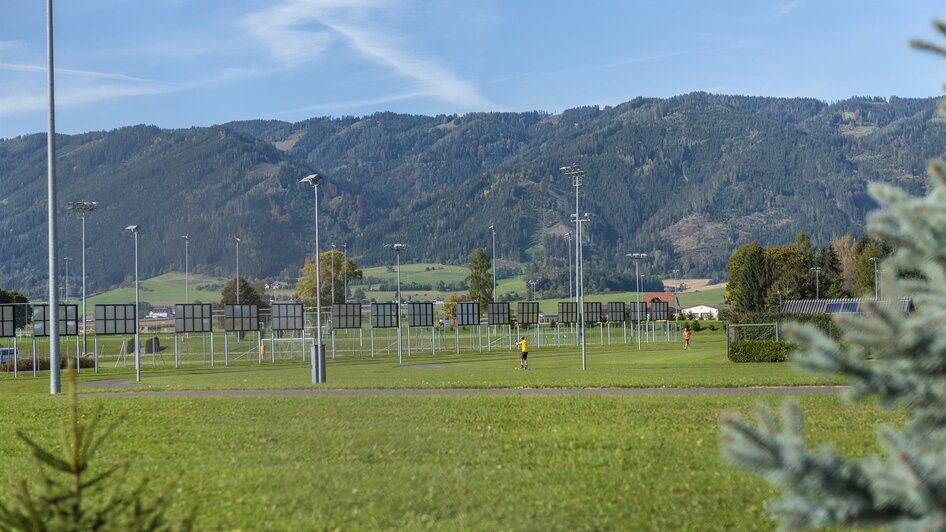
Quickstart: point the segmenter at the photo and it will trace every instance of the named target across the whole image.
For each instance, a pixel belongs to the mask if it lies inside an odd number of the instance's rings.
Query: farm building
[[[670,314],[675,314],[681,311],[681,307],[676,292],[647,292],[642,296],[642,301],[647,303],[649,308],[651,303],[659,301],[666,302],[668,305],[668,310]]]
[[[715,305],[698,305],[681,309],[680,312],[684,317],[691,317],[692,319],[705,320],[715,320],[719,319],[719,314],[720,310],[725,310],[731,308],[731,305],[717,304]]]

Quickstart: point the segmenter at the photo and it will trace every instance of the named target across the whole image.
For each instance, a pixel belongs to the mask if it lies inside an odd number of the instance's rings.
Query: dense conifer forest
[[[865,191],[868,181],[893,182],[917,194],[924,190],[927,160],[944,156],[946,129],[936,114],[936,99],[858,98],[832,103],[808,99],[729,96],[697,93],[666,99],[640,98],[612,107],[581,107],[554,114],[536,112],[425,116],[380,113],[363,117],[316,118],[296,123],[256,120],[175,131],[142,125],[58,138],[61,256],[80,257],[80,224],[64,203],[79,200],[98,200],[100,208],[87,221],[89,283],[92,290],[118,285],[132,273],[133,246],[123,226],[141,224],[141,274],[145,277],[183,268],[183,234],[189,234],[192,271],[231,274],[236,260],[232,237],[241,236],[241,273],[251,277],[296,277],[314,242],[312,192],[297,181],[315,170],[327,176],[320,202],[322,244],[345,245],[361,266],[388,262],[383,243],[395,241],[411,245],[402,261],[466,264],[474,247],[490,248],[489,224],[497,226],[497,250],[502,263],[524,263],[524,269],[567,277],[569,214],[575,210],[575,189],[558,167],[578,162],[587,172],[581,192],[581,211],[591,213],[584,254],[589,289],[620,288],[633,281],[633,267],[625,253],[648,252],[647,274],[723,278],[731,252],[743,244],[784,245],[803,231],[821,248],[840,235],[862,233],[866,212],[874,206]],[[0,140],[0,286],[31,294],[42,291],[46,273],[46,193],[45,134]]]

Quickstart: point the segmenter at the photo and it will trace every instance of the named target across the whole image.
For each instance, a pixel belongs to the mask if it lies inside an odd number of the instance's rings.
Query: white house
[[[705,320],[718,320],[720,307],[724,305],[699,305],[681,309],[681,313],[685,316],[690,316],[694,319]]]

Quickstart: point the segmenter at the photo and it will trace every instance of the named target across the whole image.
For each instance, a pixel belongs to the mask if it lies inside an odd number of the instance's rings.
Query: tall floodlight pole
[[[406,244],[398,243],[392,244],[384,244],[384,248],[394,251],[396,255],[396,274],[397,278],[396,293],[396,297],[399,307],[401,302],[400,273],[399,265],[400,266],[399,253],[408,247]]]
[[[874,299],[877,300],[879,299],[878,281],[877,273],[878,275],[878,257],[870,257],[869,259],[873,266],[873,275],[874,295]]]
[[[181,237],[185,243],[185,259],[184,263],[185,269],[185,304],[189,303],[189,258],[188,254],[189,240],[189,235],[182,235]]]
[[[580,259],[579,259],[581,243],[580,226],[579,194],[579,190],[583,183],[583,178],[585,174],[584,170],[577,164],[567,166],[559,168],[565,175],[572,178],[575,189],[575,213],[573,217],[575,225],[575,239],[576,243],[575,264],[576,275],[575,286],[575,296],[576,304],[580,300],[581,284],[579,280],[580,274]],[[582,310],[579,305],[578,313],[581,314]]]
[[[815,272],[816,281],[815,286],[816,284],[816,300],[820,299],[820,282],[819,275],[822,268],[820,267],[813,267],[809,269]]]
[[[61,392],[60,353],[59,352],[59,307],[57,269],[58,261],[57,252],[56,193],[55,138],[54,56],[53,47],[53,0],[47,0],[47,70],[48,104],[47,161],[47,210],[48,232],[48,271],[49,321],[50,369],[50,394],[57,394]]]
[[[577,251],[576,262],[577,292],[577,303],[578,317],[580,326],[582,369],[586,370],[586,342],[584,310],[583,271],[583,246],[580,244],[582,236],[582,224],[590,221],[591,213],[584,213],[583,217],[574,217],[577,226],[576,239],[579,243]]]
[[[347,242],[343,246],[343,261],[342,265],[343,269],[343,303],[347,303]]]
[[[65,264],[64,290],[63,295],[63,301],[64,303],[68,302],[69,294],[69,288],[68,290],[69,282],[69,264],[73,259],[70,257],[64,257],[63,260]]]
[[[318,200],[318,188],[322,183],[324,178],[321,174],[315,173],[307,176],[300,180],[300,183],[308,184],[313,188],[315,209],[315,234],[316,238],[315,245],[316,278],[316,297],[317,317],[316,322],[317,340],[317,352],[321,360],[322,354],[321,307],[320,302],[321,298],[320,281],[319,231]],[[311,362],[312,384],[318,383],[317,364],[316,357],[311,357]]]
[[[492,290],[492,301],[496,302],[496,288],[497,284],[496,277],[496,234],[495,227],[492,223],[488,228],[492,234],[492,265],[491,263],[493,285]]]
[[[583,179],[585,172],[581,167],[576,164],[559,168],[565,175],[572,178],[575,191],[575,214],[572,216],[575,224],[575,299],[577,306],[577,312],[580,325],[575,331],[581,336],[582,369],[586,369],[586,349],[584,325],[583,292],[582,288],[583,280],[583,276],[581,268],[581,247],[582,243],[581,230],[581,219],[579,207],[579,190],[583,183]]]
[[[568,259],[568,264],[569,272],[568,276],[569,296],[571,300],[573,291],[572,276],[572,271],[571,248],[571,232],[566,232],[564,235],[567,241]]]
[[[400,312],[402,300],[400,284],[400,264],[399,255],[402,250],[406,249],[407,245],[400,243],[395,243],[393,244],[385,244],[384,247],[395,252],[396,256],[396,271],[397,278],[396,293],[396,297],[398,313],[397,342],[397,350],[400,365],[402,362],[401,334],[400,318]]]
[[[87,338],[86,291],[86,249],[85,224],[87,215],[97,209],[97,202],[90,201],[67,202],[67,209],[79,213],[81,221],[82,249],[82,324],[83,346],[83,354],[88,353]]]
[[[536,280],[527,280],[527,282],[530,286],[531,291],[530,292],[530,300],[532,301],[536,301],[536,284],[539,282]]]
[[[635,314],[637,317],[637,334],[639,351],[642,349],[640,325],[641,317],[640,305],[641,301],[640,274],[639,276],[639,260],[647,257],[647,253],[630,253],[625,256],[632,258],[635,262],[635,275],[637,283],[637,308]]]
[[[140,353],[140,327],[139,316],[140,312],[139,289],[138,245],[138,236],[140,225],[130,225],[124,229],[134,234],[135,258],[135,348],[135,355],[134,360],[135,366],[136,382],[140,382],[141,378]]]
[[[236,244],[236,304],[239,305],[241,301],[240,298],[240,279],[239,266],[240,252],[239,250],[241,241],[241,237],[234,237]]]
[[[331,295],[332,305],[334,306],[336,302],[335,293],[334,289],[336,280],[335,279],[335,258],[337,249],[334,243],[330,245],[332,249],[331,274]]]

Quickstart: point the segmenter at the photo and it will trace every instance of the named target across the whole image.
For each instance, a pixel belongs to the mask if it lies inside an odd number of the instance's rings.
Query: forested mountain
[[[555,115],[536,112],[422,116],[380,113],[365,117],[317,118],[295,123],[259,120],[177,131],[139,126],[59,138],[59,203],[84,199],[101,202],[87,224],[89,283],[99,289],[118,283],[132,273],[133,246],[121,228],[136,223],[142,225],[140,265],[144,277],[183,267],[183,234],[190,233],[193,269],[232,275],[236,263],[233,236],[241,236],[241,274],[258,277],[295,276],[313,246],[312,193],[296,182],[315,169],[327,176],[320,203],[322,246],[345,244],[362,265],[391,261],[381,244],[398,240],[411,246],[401,259],[466,264],[474,246],[490,246],[489,224],[496,223],[499,257],[530,264],[533,271],[566,266],[568,220],[575,207],[574,186],[558,167],[578,162],[587,172],[581,192],[581,211],[595,214],[586,231],[585,263],[589,277],[602,288],[609,277],[626,277],[628,252],[649,252],[646,272],[660,274],[679,268],[687,276],[722,276],[731,251],[743,243],[782,244],[803,230],[821,246],[840,234],[861,232],[870,201],[865,186],[871,180],[894,182],[916,192],[924,186],[926,161],[946,153],[946,129],[936,114],[936,99],[857,98],[829,104],[815,100],[693,94],[667,99],[637,99],[611,108],[581,107]],[[29,135],[0,142],[0,287],[38,293],[45,278],[45,135]],[[78,217],[61,208],[62,256],[80,257]]]

